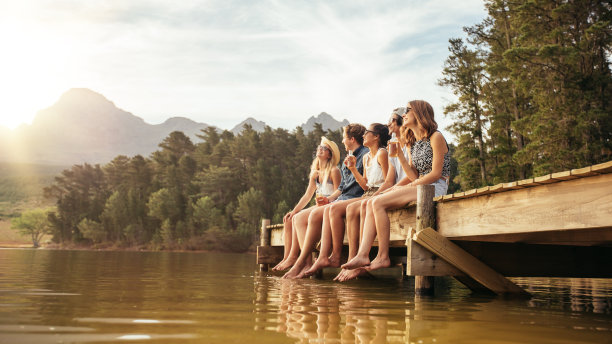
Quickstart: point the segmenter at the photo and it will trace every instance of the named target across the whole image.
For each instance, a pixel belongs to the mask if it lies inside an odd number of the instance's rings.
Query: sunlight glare
[[[59,38],[30,23],[21,23],[16,20],[0,22],[0,40],[3,44],[3,52],[0,56],[0,106],[0,126],[14,128],[24,123],[30,123],[38,111],[51,105],[67,89],[64,72],[70,63],[71,51],[69,42]]]

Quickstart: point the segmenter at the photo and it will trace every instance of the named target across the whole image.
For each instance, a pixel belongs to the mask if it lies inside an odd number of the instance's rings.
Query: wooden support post
[[[271,246],[270,231],[267,227],[271,224],[269,219],[262,219],[262,224],[260,236],[260,245],[263,246]],[[269,265],[267,264],[260,264],[260,271],[268,271]]]
[[[426,228],[435,226],[435,210],[433,200],[435,193],[435,187],[432,185],[417,185],[417,192],[416,217],[416,226],[417,232]],[[434,276],[415,276],[415,295],[434,295]]]
[[[516,294],[529,295],[527,292],[488,266],[477,259],[431,228],[427,228],[417,232],[413,236],[413,240],[464,272],[468,276],[492,291],[499,294]]]

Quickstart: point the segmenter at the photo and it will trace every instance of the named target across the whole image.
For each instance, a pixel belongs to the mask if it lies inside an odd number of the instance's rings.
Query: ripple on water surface
[[[0,250],[0,343],[115,342],[208,343],[364,342],[373,343],[397,342],[432,343],[606,343],[612,336],[612,283],[608,280],[558,279],[513,279],[516,283],[530,291],[533,297],[525,301],[474,295],[451,279],[436,279],[436,297],[414,297],[412,280],[403,281],[396,273],[379,279],[335,283],[331,279],[286,281],[275,274],[258,274],[253,255],[201,253],[52,251],[37,250]]]

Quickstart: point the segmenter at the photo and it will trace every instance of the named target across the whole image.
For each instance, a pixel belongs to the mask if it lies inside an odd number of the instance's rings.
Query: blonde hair
[[[309,178],[313,178],[315,175],[315,173],[323,171],[323,178],[321,184],[325,184],[328,180],[332,170],[334,166],[332,162],[333,160],[333,153],[330,147],[329,151],[330,155],[329,159],[321,164],[319,158],[315,157],[311,165]]]

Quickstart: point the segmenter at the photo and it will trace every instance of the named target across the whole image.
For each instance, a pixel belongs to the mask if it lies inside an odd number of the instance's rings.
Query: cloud
[[[368,2],[364,1],[220,1],[41,1],[11,10],[36,31],[45,32],[47,36],[64,37],[70,46],[70,66],[61,66],[66,80],[72,87],[88,87],[103,94],[121,107],[153,123],[161,122],[170,116],[179,115],[228,128],[250,115],[273,126],[291,128],[322,111],[357,122],[385,121],[390,110],[413,98],[430,99],[440,118],[445,92],[436,85],[445,58],[448,39],[461,34],[461,27],[479,22],[484,15],[482,1],[437,1],[433,2],[401,1]]]

